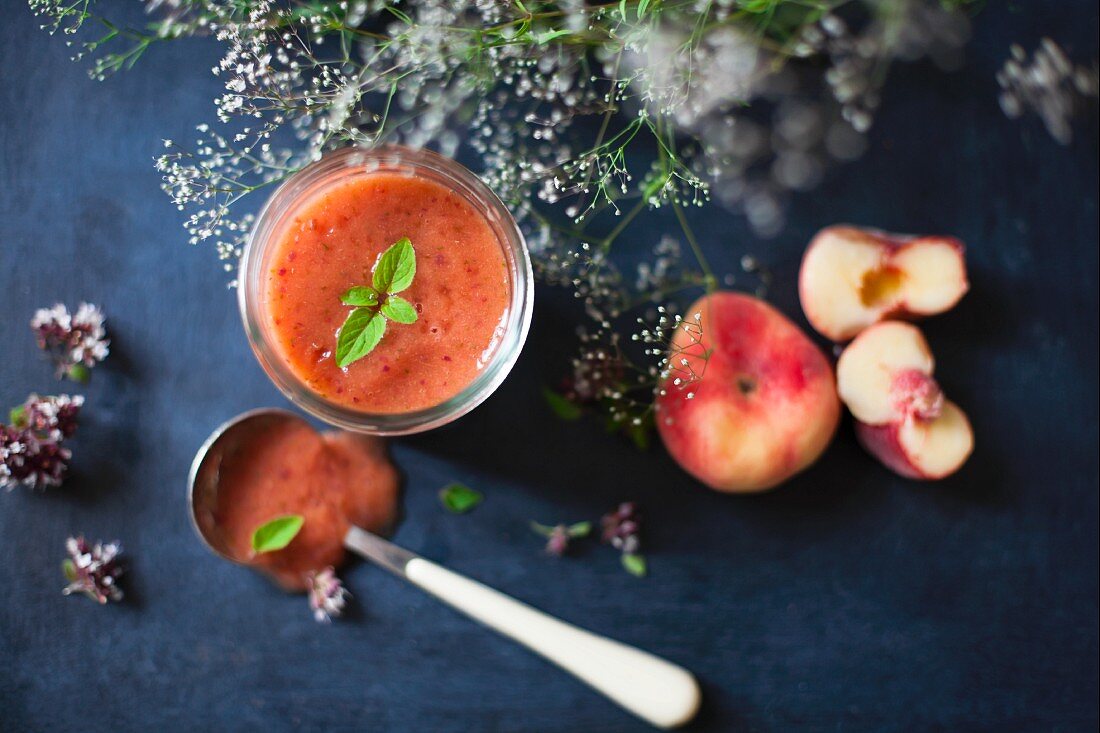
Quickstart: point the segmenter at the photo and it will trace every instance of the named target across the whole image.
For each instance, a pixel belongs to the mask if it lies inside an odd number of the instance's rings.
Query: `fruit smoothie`
[[[456,396],[473,382],[490,361],[503,333],[511,296],[508,265],[498,237],[490,223],[463,195],[430,178],[399,172],[365,170],[324,185],[297,204],[273,235],[272,251],[263,271],[260,299],[276,355],[307,388],[328,402],[362,413],[395,414],[431,408]],[[352,308],[342,302],[341,295],[353,287],[369,285],[382,252],[406,237],[415,251],[415,278],[399,295],[415,308],[416,320],[412,323],[388,322],[383,337],[367,355],[341,368],[335,358],[338,335]]]
[[[305,422],[284,421],[263,426],[244,438],[234,453],[225,454],[220,467],[219,489],[213,518],[227,552],[233,560],[261,569],[288,590],[305,590],[307,573],[330,565],[339,566],[345,557],[342,539],[352,524],[382,535],[392,529],[398,517],[399,479],[394,465],[388,460],[383,439],[340,431],[318,433]],[[284,549],[260,554],[253,553],[251,542],[253,532],[273,518],[295,513],[305,518],[300,531]]]

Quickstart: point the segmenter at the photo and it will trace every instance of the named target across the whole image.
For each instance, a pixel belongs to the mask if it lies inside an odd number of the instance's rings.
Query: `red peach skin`
[[[910,463],[898,438],[898,424],[891,424],[875,426],[855,421],[857,439],[864,448],[890,470],[905,478],[918,479],[924,479],[929,478]]]
[[[713,489],[725,492],[758,492],[774,487],[812,464],[829,444],[838,423],[840,408],[832,367],[823,353],[799,328],[775,308],[756,298],[732,292],[719,292],[701,298],[685,313],[686,326],[682,325],[672,338],[671,372],[656,400],[658,432],[672,457],[686,471]],[[692,372],[703,376],[694,382],[686,376]]]

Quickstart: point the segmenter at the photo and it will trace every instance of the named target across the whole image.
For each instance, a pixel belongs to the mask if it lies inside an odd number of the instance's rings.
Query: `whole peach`
[[[669,371],[656,401],[656,425],[667,450],[682,468],[715,490],[734,493],[769,490],[812,464],[829,444],[839,421],[840,409],[832,366],[822,351],[787,317],[760,299],[734,292],[717,292],[701,298],[689,309],[671,341]]]

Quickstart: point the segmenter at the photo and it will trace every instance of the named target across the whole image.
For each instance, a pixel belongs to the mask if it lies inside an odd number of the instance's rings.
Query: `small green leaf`
[[[643,451],[648,450],[650,445],[650,427],[644,423],[635,425],[632,421],[626,428],[626,432],[637,449]]]
[[[391,296],[381,305],[381,311],[382,315],[389,319],[398,323],[407,324],[417,321],[417,312],[414,306],[406,300],[398,296]]]
[[[637,7],[637,16],[640,21],[643,18],[649,5],[650,5],[650,0],[640,0]]]
[[[551,409],[559,418],[569,421],[574,421],[578,419],[582,416],[582,409],[577,405],[561,395],[547,388],[543,388],[543,394],[544,398]]]
[[[406,237],[401,239],[385,251],[380,258],[373,275],[373,287],[380,293],[395,293],[403,291],[411,285],[416,272],[415,252],[410,240]]]
[[[341,296],[341,300],[345,305],[365,307],[373,307],[378,305],[379,299],[378,292],[369,286],[357,286],[351,288]]]
[[[89,380],[91,374],[90,369],[83,364],[73,364],[68,370],[66,376],[73,381],[82,384],[86,384]]]
[[[13,426],[18,428],[18,427],[22,426],[26,416],[26,410],[25,406],[18,406],[11,409],[9,413],[9,423]]]
[[[541,524],[540,522],[531,521],[530,524],[532,530],[536,533],[546,538],[552,537],[555,528],[551,526]]]
[[[619,7],[619,11],[622,21],[626,22],[627,18],[627,0],[620,0]]]
[[[588,536],[590,534],[592,527],[592,523],[588,521],[583,521],[572,524],[567,527],[567,533],[570,538],[580,538]]]
[[[62,570],[65,578],[70,582],[76,581],[77,576],[75,566],[71,559],[65,559],[62,563]]]
[[[462,514],[471,510],[483,501],[483,495],[479,492],[459,483],[452,483],[440,490],[439,495],[440,501],[447,510],[456,514]]]
[[[550,30],[540,33],[535,36],[536,43],[540,45],[544,45],[562,36],[568,35],[572,32],[567,29],[558,29],[556,30]]]
[[[304,523],[304,517],[300,515],[284,515],[271,520],[257,528],[253,533],[251,540],[251,545],[254,552],[258,554],[280,550],[286,547],[298,534]]]
[[[367,308],[356,308],[349,315],[339,332],[335,357],[337,366],[343,368],[369,354],[381,339],[385,331],[386,319],[377,311]]]
[[[623,554],[621,557],[621,563],[625,570],[635,577],[644,577],[647,572],[647,567],[646,562],[643,556],[639,554]]]
[[[648,201],[658,193],[665,186],[668,181],[667,175],[665,176],[652,176],[645,185],[642,194],[642,199]]]

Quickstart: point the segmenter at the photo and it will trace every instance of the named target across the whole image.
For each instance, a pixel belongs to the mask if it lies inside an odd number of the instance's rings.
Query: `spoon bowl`
[[[303,418],[286,410],[274,408],[262,408],[243,413],[225,422],[216,428],[197,451],[189,471],[187,498],[191,523],[201,541],[218,556],[234,563],[247,566],[231,555],[225,536],[218,524],[216,510],[220,485],[221,468],[226,457],[234,454],[249,438],[287,422],[306,422]]]

